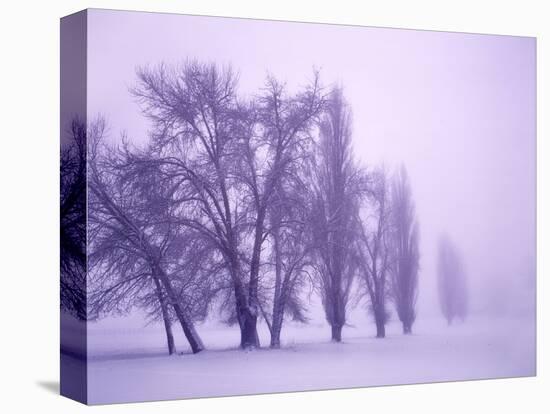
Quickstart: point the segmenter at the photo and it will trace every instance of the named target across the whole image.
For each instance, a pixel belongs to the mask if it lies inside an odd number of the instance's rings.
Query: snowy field
[[[170,356],[166,354],[164,333],[160,325],[122,329],[129,324],[124,320],[110,322],[109,327],[102,323],[90,324],[88,341],[89,359],[88,371],[89,403],[93,404],[247,394],[356,387],[523,376],[535,375],[535,322],[530,319],[470,320],[463,324],[449,327],[440,319],[418,321],[411,336],[402,336],[399,324],[392,322],[387,328],[387,339],[375,339],[372,323],[346,327],[343,333],[343,342],[339,344],[329,342],[329,329],[325,324],[287,325],[283,331],[283,348],[279,350],[263,349],[247,352],[235,348],[239,338],[238,329],[212,325],[198,327],[208,350],[196,355],[190,354],[174,325],[179,355]],[[265,326],[260,325],[261,344],[268,344],[268,334]]]

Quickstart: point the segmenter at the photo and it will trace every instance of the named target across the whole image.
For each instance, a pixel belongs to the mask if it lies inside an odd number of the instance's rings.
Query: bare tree
[[[312,246],[311,231],[311,195],[306,182],[296,175],[293,180],[286,180],[284,184],[279,186],[269,208],[269,218],[271,241],[271,252],[267,269],[273,276],[269,281],[269,291],[271,291],[271,313],[267,312],[264,304],[262,311],[270,332],[270,347],[275,348],[280,348],[280,337],[285,314],[295,321],[307,323],[306,310],[303,300],[303,290],[309,282]]]
[[[255,102],[246,103],[237,98],[237,77],[231,69],[190,61],[178,68],[161,67],[138,70],[139,84],[134,93],[142,103],[144,112],[154,123],[152,148],[156,159],[144,161],[162,168],[164,175],[172,180],[173,188],[172,200],[181,204],[179,221],[209,238],[218,249],[227,267],[234,295],[235,313],[241,332],[241,348],[260,346],[256,326],[259,309],[258,296],[262,246],[268,236],[266,223],[267,209],[278,183],[297,161],[295,156],[322,106],[317,80],[302,92],[293,97],[286,97],[282,86],[270,79],[262,96]]]
[[[161,285],[173,309],[194,354],[205,348],[196,331],[188,309],[180,302],[166,265],[166,253],[171,246],[174,233],[169,220],[155,220],[154,211],[148,208],[142,208],[133,184],[142,181],[138,178],[132,180],[118,169],[127,162],[123,160],[126,151],[118,152],[112,148],[102,152],[102,141],[105,129],[104,122],[100,120],[92,125],[89,132],[90,150],[88,161],[89,213],[91,247],[90,263],[93,270],[94,289],[91,294],[94,309],[120,309],[125,306],[131,306],[144,291],[149,293],[152,279],[163,314],[167,319],[167,312],[163,294],[157,290]],[[170,353],[174,350],[171,344],[170,333],[167,329],[167,337]],[[169,321],[165,318],[165,326],[169,326]]]
[[[399,318],[403,327],[403,333],[408,334],[412,333],[412,326],[416,318],[416,303],[418,292],[419,252],[419,235],[418,224],[416,220],[414,203],[412,199],[411,187],[406,169],[403,165],[396,174],[393,181],[392,190],[393,230],[394,235],[393,239],[395,255],[394,264],[392,268],[392,294]]]
[[[449,325],[457,318],[463,321],[467,313],[467,288],[465,272],[463,262],[458,250],[449,237],[443,235],[438,242],[438,261],[437,266],[439,297],[442,312]]]
[[[76,118],[71,125],[70,135],[61,150],[60,165],[60,264],[61,271],[60,288],[60,302],[62,310],[71,314],[81,320],[86,320],[87,316],[86,301],[86,126]]]
[[[190,61],[177,68],[168,68],[162,64],[156,68],[142,68],[138,70],[139,83],[133,92],[142,104],[144,114],[153,122],[153,141],[151,147],[154,157],[136,161],[154,168],[161,168],[164,176],[171,180],[173,187],[172,201],[179,201],[180,207],[179,222],[199,232],[217,246],[228,268],[233,288],[237,317],[241,331],[241,347],[258,346],[256,326],[255,298],[248,295],[252,290],[242,268],[240,248],[241,234],[245,217],[240,207],[242,203],[232,168],[237,156],[236,145],[242,133],[249,133],[246,128],[247,108],[238,104],[236,92],[237,77],[229,67],[221,69],[216,66]]]
[[[259,133],[244,141],[242,179],[248,189],[253,207],[254,238],[251,260],[251,286],[258,287],[262,245],[271,232],[273,247],[273,258],[275,262],[275,272],[272,323],[267,322],[271,332],[271,347],[280,347],[280,333],[285,312],[292,313],[295,319],[304,320],[300,302],[296,292],[301,282],[308,253],[307,236],[305,231],[307,210],[304,203],[305,199],[298,196],[297,191],[302,191],[302,196],[307,187],[303,181],[304,166],[308,164],[313,141],[311,132],[324,104],[324,100],[319,83],[318,74],[314,72],[314,81],[301,91],[293,95],[288,93],[285,86],[272,77],[268,78],[261,94],[258,98],[255,106]]]
[[[353,248],[356,234],[354,227],[358,206],[357,169],[353,161],[351,151],[351,113],[340,88],[333,88],[325,113],[320,123],[320,138],[316,152],[316,176],[314,183],[316,190],[314,209],[314,238],[316,242],[316,266],[322,300],[327,320],[331,327],[332,340],[340,343],[342,328],[346,322],[346,312],[354,275],[357,267],[357,259]]]
[[[386,305],[386,300],[388,293],[388,280],[392,264],[393,256],[392,247],[391,208],[390,189],[386,171],[383,167],[374,171],[369,177],[368,187],[362,213],[358,220],[357,226],[360,232],[358,244],[361,281],[369,301],[369,309],[374,318],[376,326],[376,337],[385,338],[385,326],[389,317]]]

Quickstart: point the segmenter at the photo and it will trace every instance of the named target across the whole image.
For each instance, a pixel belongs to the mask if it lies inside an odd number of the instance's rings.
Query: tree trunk
[[[260,258],[261,254],[262,243],[264,234],[263,234],[265,215],[265,208],[263,208],[258,211],[258,216],[256,222],[254,233],[254,240],[250,265],[250,274],[249,293],[253,300],[257,291],[259,279]]]
[[[342,325],[332,325],[331,328],[331,334],[332,332],[331,338],[333,342],[341,342],[341,339]]]
[[[255,300],[256,297],[251,297],[251,292],[253,293],[255,289],[249,289],[249,294],[247,298],[246,290],[240,279],[240,268],[236,256],[229,254],[227,257],[233,282],[234,296],[235,294],[236,313],[241,335],[240,347],[243,349],[259,348],[259,339],[257,331],[257,313],[259,306]]]
[[[192,351],[194,354],[204,350],[204,346],[197,332],[191,319],[187,314],[185,310],[179,303],[168,278],[162,269],[157,265],[157,273],[168,295],[169,300],[173,307],[181,326],[185,336],[188,341]]]
[[[173,304],[174,309],[179,321],[185,336],[189,343],[193,353],[198,353],[204,350],[204,346],[198,334],[195,329],[194,325],[182,307],[175,301]]]
[[[257,316],[247,308],[243,309],[237,309],[238,316],[241,333],[241,340],[240,347],[244,349],[259,348],[259,338],[257,332]]]
[[[385,338],[385,324],[383,320],[379,317],[377,318],[376,319],[376,337],[379,338]]]
[[[243,349],[258,348],[260,345],[257,330],[257,314],[256,309],[252,309],[249,305],[243,287],[239,284],[235,284],[234,288],[235,294],[237,319],[239,323],[241,336],[240,347]]]
[[[403,322],[403,334],[409,335],[407,334],[412,334],[412,324],[409,322]]]
[[[271,335],[270,343],[270,347],[274,349],[279,349],[280,347],[280,342],[281,324],[274,324],[274,328]]]
[[[272,319],[273,323],[272,328],[270,344],[270,348],[280,348],[280,334],[282,326],[284,311],[282,304],[282,267],[280,249],[279,220],[275,219],[277,225],[273,225],[273,247],[275,254],[275,285],[273,305],[273,315]],[[274,215],[278,213],[275,211]]]
[[[276,306],[274,305],[273,321],[272,328],[271,336],[270,347],[276,349],[280,348],[280,336],[282,328],[283,321],[284,315],[284,309],[281,303],[277,303]]]
[[[332,341],[337,342],[341,342],[341,334],[342,328],[345,323],[345,306],[341,294],[340,290],[340,286],[341,276],[337,280],[337,287],[333,293],[333,317],[331,321],[331,335]]]
[[[263,237],[263,225],[265,217],[265,208],[259,210],[256,222],[255,235],[250,270],[250,276],[248,290],[248,300],[243,301],[248,306],[237,305],[241,312],[240,320],[241,332],[241,348],[246,349],[259,347],[259,340],[257,330],[258,286],[259,280],[260,256]]]
[[[165,297],[163,294],[160,283],[157,277],[153,277],[156,289],[157,296],[160,304],[162,316],[165,328],[167,340],[168,351],[169,355],[175,354],[175,344],[171,324],[169,317],[168,308]]]

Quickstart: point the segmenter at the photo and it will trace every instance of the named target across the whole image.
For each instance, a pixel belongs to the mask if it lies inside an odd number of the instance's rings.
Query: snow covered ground
[[[89,360],[88,371],[89,403],[93,404],[168,399],[371,386],[535,375],[535,319],[474,319],[460,325],[448,326],[440,319],[418,321],[411,336],[401,335],[399,323],[391,322],[387,329],[387,339],[375,339],[372,323],[363,323],[344,328],[344,342],[339,344],[329,342],[329,327],[321,322],[304,325],[287,324],[283,333],[283,349],[275,350],[263,349],[247,352],[236,349],[239,337],[237,329],[218,325],[198,326],[199,331],[208,350],[196,355],[189,354],[183,338],[174,325],[178,350],[184,354],[172,356],[166,354],[164,333],[160,325],[127,329],[128,323],[125,319],[90,325],[88,340]],[[259,332],[262,344],[268,344],[268,332],[262,324]]]

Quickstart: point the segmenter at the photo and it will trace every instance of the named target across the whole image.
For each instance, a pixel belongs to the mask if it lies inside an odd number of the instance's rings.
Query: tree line
[[[363,165],[353,157],[351,109],[340,86],[324,88],[316,71],[308,84],[294,92],[273,76],[268,76],[262,88],[253,97],[238,93],[238,75],[229,67],[190,60],[178,66],[161,65],[137,69],[137,84],[131,91],[151,125],[148,144],[138,147],[125,139],[118,145],[108,144],[106,120],[99,118],[85,126],[72,128],[78,147],[87,142],[86,167],[88,194],[88,271],[87,320],[139,307],[164,324],[169,353],[175,352],[172,324],[179,324],[194,354],[205,348],[196,326],[216,309],[227,323],[239,326],[241,348],[259,348],[257,322],[264,320],[270,332],[270,347],[279,348],[285,320],[307,321],[307,290],[319,294],[334,342],[340,342],[350,306],[359,301],[365,302],[376,325],[377,337],[383,337],[392,304],[407,335],[415,322],[419,272],[419,227],[409,178],[405,166],[392,170],[386,167]]]

